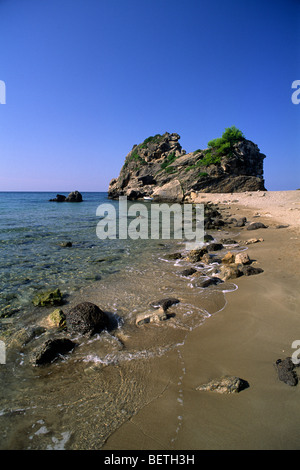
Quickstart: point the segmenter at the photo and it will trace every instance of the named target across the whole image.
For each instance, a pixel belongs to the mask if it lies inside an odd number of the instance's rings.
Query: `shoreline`
[[[269,228],[252,231],[229,224],[211,232],[217,242],[225,235],[238,241],[235,252],[248,251],[252,266],[264,269],[257,275],[229,279],[225,289],[191,289],[188,285],[191,278],[177,276],[186,267],[195,266],[191,260],[185,261],[161,258],[170,266],[162,269],[156,252],[181,251],[180,244],[163,245],[148,253],[153,258],[151,268],[147,257],[135,268],[121,274],[117,271],[108,278],[73,293],[66,305],[67,310],[80,301],[90,301],[121,317],[127,311],[130,315],[120,330],[111,335],[103,334],[101,341],[85,340],[65,359],[46,369],[23,369],[30,376],[41,376],[37,383],[36,397],[47,398],[42,409],[35,407],[28,390],[15,407],[26,410],[23,418],[16,420],[17,427],[3,444],[3,448],[28,448],[28,441],[33,448],[52,448],[50,429],[58,441],[63,440],[65,448],[75,449],[124,450],[176,450],[262,448],[297,448],[299,440],[299,386],[291,387],[279,381],[274,365],[276,360],[292,354],[291,343],[296,340],[300,325],[297,309],[300,305],[299,290],[299,226],[295,225],[278,229],[283,220],[258,215],[256,208],[242,206],[236,202],[236,198],[256,201],[246,194],[214,195],[220,212],[222,219],[247,217],[248,222],[264,222]],[[169,320],[136,328],[135,320],[139,312],[146,312],[148,303],[164,297],[178,297],[181,301],[170,311]],[[195,390],[198,386],[224,375],[235,375],[249,382],[249,388],[234,395],[223,395]],[[95,428],[77,422],[77,403],[81,403],[81,412],[95,424]],[[31,428],[41,422],[41,417],[47,429],[46,435],[32,434]],[[263,237],[263,242],[246,245],[245,240],[256,237]],[[57,425],[60,421],[61,406],[64,410],[63,428]],[[198,314],[205,311],[212,313],[202,321]],[[50,386],[58,391],[49,396],[45,391]],[[143,289],[137,289],[135,282],[137,276]],[[78,387],[73,388],[75,375]],[[201,202],[208,196],[200,194]],[[186,306],[191,304],[193,309],[187,311]],[[230,245],[226,245],[226,252],[231,251]],[[61,388],[61,381],[69,386]],[[49,373],[54,378],[45,380]],[[24,351],[30,352],[31,344]]]
[[[205,195],[211,202],[218,203],[223,211],[231,210],[232,215],[246,216],[249,221],[261,221],[269,228],[250,231],[242,228],[239,238],[242,242],[253,237],[263,237],[263,242],[247,246],[249,257],[265,271],[257,276],[235,278],[238,289],[235,293],[226,293],[227,303],[222,310],[205,321],[200,327],[189,333],[183,346],[156,361],[152,366],[152,379],[157,381],[157,395],[136,414],[110,436],[101,450],[150,450],[295,449],[300,448],[300,385],[291,387],[280,381],[274,364],[278,358],[282,359],[293,354],[292,342],[298,338],[300,329],[300,284],[300,231],[297,219],[298,210],[289,210],[300,203],[300,191],[279,192],[249,195],[244,193]],[[236,375],[249,382],[249,388],[237,394],[223,395],[211,392],[197,391],[195,387],[224,375]],[[199,194],[200,199],[192,202],[205,202],[203,194]],[[278,223],[290,226],[285,228],[278,228]],[[263,211],[257,219],[257,210]]]

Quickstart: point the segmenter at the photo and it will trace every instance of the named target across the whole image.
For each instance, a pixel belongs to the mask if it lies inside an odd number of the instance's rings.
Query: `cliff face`
[[[211,192],[215,193],[222,192],[227,193],[248,191],[265,190],[263,175],[263,160],[265,156],[253,142],[242,138],[232,144],[222,152],[216,152],[212,149],[200,150],[186,154],[179,143],[180,136],[174,132],[147,138],[143,143],[134,146],[127,156],[118,178],[111,180],[108,191],[108,196],[114,199],[123,195],[132,200],[150,196],[155,200],[163,200],[173,202],[181,202],[188,201],[192,192]]]

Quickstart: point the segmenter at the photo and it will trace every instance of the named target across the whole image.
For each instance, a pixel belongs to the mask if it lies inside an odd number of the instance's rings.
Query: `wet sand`
[[[238,237],[241,241],[262,237],[265,241],[247,246],[253,265],[264,269],[263,273],[253,276],[243,276],[235,280],[239,290],[226,294],[227,303],[224,309],[206,320],[204,324],[189,333],[183,345],[163,356],[153,360],[148,378],[148,386],[152,390],[146,397],[152,396],[136,414],[111,435],[102,450],[171,450],[234,449],[300,449],[300,383],[295,388],[279,381],[274,365],[275,361],[293,355],[292,343],[300,337],[300,191],[269,192],[225,194],[201,194],[196,202],[210,201],[219,203],[225,214],[238,218],[244,216],[251,222],[263,222],[269,228],[250,231],[242,228]],[[212,392],[197,391],[196,386],[223,375],[235,375],[247,380],[251,386],[237,394],[223,395]],[[279,224],[289,227],[277,228]]]

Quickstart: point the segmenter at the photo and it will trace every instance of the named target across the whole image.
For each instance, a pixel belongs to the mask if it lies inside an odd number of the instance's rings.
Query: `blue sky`
[[[0,79],[6,83],[6,104],[0,104],[0,190],[106,191],[110,180],[118,175],[126,155],[134,145],[157,133],[176,132],[181,135],[180,143],[187,152],[206,147],[209,140],[221,136],[225,128],[235,125],[266,154],[265,167],[266,188],[270,190],[296,189],[300,187],[299,138],[300,106],[292,103],[292,82],[300,78],[300,0],[42,0],[0,0]]]

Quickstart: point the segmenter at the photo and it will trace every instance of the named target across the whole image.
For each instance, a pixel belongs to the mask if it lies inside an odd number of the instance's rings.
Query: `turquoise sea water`
[[[6,363],[0,366],[0,449],[100,449],[111,434],[161,391],[159,378],[155,375],[161,361],[167,354],[176,354],[179,371],[167,370],[170,382],[181,383],[182,369],[181,349],[189,332],[198,327],[209,317],[222,309],[226,303],[225,293],[236,289],[235,285],[226,283],[206,288],[196,287],[180,272],[190,264],[185,260],[170,260],[167,256],[168,252],[182,251],[184,244],[177,240],[133,240],[129,239],[101,240],[97,237],[96,228],[100,218],[95,214],[99,204],[110,202],[118,212],[118,201],[107,200],[107,193],[83,193],[83,203],[57,203],[48,201],[56,195],[48,192],[33,193],[1,193],[0,194],[0,332],[7,348]],[[64,310],[81,301],[91,301],[107,312],[115,314],[122,319],[116,331],[102,333],[91,338],[77,338],[78,345],[72,353],[45,367],[32,367],[30,354],[52,334],[45,319],[54,308],[33,307],[32,300],[37,292],[59,287],[65,298]],[[136,327],[137,316],[152,313],[151,302],[167,297],[176,297],[181,301],[171,308],[169,320]],[[172,406],[174,416],[184,415],[181,387]],[[23,344],[23,339],[32,327],[46,326],[45,332]],[[200,263],[197,269],[206,276],[214,266]],[[170,447],[178,433],[178,425],[171,432]],[[72,247],[60,246],[71,241]]]
[[[118,208],[118,201],[108,200],[107,193],[99,192],[83,193],[83,203],[63,203],[49,202],[49,199],[55,197],[55,193],[45,192],[0,192],[0,316],[9,316],[21,308],[29,308],[33,297],[37,291],[59,287],[65,295],[87,284],[100,279],[126,265],[131,248],[135,249],[135,260],[139,249],[143,251],[143,243],[139,245],[122,240],[100,240],[96,234],[96,226],[100,219],[96,215],[96,209],[100,204],[108,202]],[[73,247],[64,247],[60,245],[70,241]],[[60,192],[67,195],[69,192]]]

